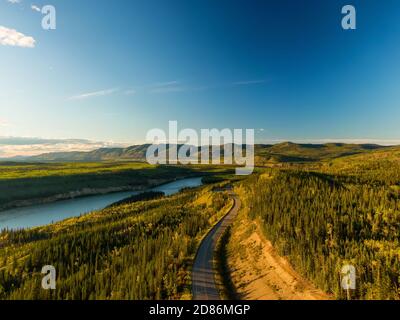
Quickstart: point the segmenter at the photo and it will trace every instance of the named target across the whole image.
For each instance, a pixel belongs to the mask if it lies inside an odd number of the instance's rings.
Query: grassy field
[[[5,180],[37,178],[60,176],[85,175],[86,174],[101,174],[121,172],[129,170],[145,170],[157,168],[146,163],[130,162],[119,162],[73,163],[14,163],[0,162],[0,179]]]

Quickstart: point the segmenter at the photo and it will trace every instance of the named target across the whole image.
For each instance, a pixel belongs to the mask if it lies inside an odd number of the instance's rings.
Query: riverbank
[[[90,196],[110,194],[119,192],[138,191],[138,192],[147,190],[147,189],[163,185],[170,182],[175,181],[174,179],[159,179],[153,181],[146,185],[132,187],[132,186],[111,187],[101,188],[84,188],[80,190],[72,191],[51,196],[42,198],[31,199],[25,200],[19,200],[11,202],[5,205],[0,206],[0,215],[2,211],[17,208],[27,207],[29,206],[53,203],[58,201],[69,200],[73,199],[86,197]]]
[[[201,173],[191,168],[179,167],[154,166],[140,163],[110,163],[50,163],[24,164],[18,163],[5,165],[0,163],[0,211],[35,205],[45,204],[88,196],[107,194],[126,191],[140,191],[179,179],[201,175]]]
[[[198,241],[225,210],[227,202],[223,194],[210,191],[213,186],[205,186],[198,189],[189,189],[168,197],[113,206],[87,214],[68,218],[53,224],[24,230],[3,231],[0,235],[0,269],[6,277],[0,277],[0,285],[3,289],[0,293],[0,299],[47,300],[175,300],[190,294],[190,260],[197,250]],[[57,269],[57,290],[35,290],[40,279],[41,266],[46,264],[55,265]],[[199,182],[202,178],[193,178],[183,184],[181,180],[173,183],[177,188],[192,188],[195,181]],[[15,283],[1,280],[10,279],[17,274],[19,281]],[[172,191],[169,184],[165,191]]]
[[[152,182],[158,182],[158,186],[146,188],[139,191],[127,191],[115,192],[110,194],[96,195],[82,197],[45,204],[41,204],[7,210],[0,213],[0,230],[6,229],[11,230],[23,229],[47,225],[67,219],[80,216],[109,207],[113,204],[125,199],[142,194],[146,191],[158,192],[167,196],[178,193],[181,189],[196,187],[202,185],[202,177],[181,179],[168,183],[160,184],[166,180],[162,179]]]

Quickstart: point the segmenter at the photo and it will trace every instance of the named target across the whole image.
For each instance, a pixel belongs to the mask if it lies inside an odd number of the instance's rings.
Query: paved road
[[[220,298],[218,291],[215,284],[214,273],[213,258],[217,243],[227,227],[231,225],[241,205],[240,199],[233,195],[234,205],[230,212],[213,228],[202,242],[196,256],[192,273],[192,292],[194,300],[219,300]]]

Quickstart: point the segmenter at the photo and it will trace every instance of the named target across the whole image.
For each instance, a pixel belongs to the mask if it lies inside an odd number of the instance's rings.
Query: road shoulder
[[[242,300],[326,300],[330,297],[312,284],[297,273],[286,259],[277,253],[270,242],[263,235],[257,223],[248,219],[245,210],[241,210],[235,223],[232,229],[232,233],[227,246],[227,261],[231,279],[235,288],[236,296]]]

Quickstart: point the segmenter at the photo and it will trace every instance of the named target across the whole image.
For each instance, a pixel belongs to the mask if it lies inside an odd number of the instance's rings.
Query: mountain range
[[[309,162],[336,158],[350,155],[366,153],[375,150],[377,150],[394,147],[389,147],[372,144],[352,144],[338,143],[316,144],[301,144],[285,142],[273,145],[267,144],[257,144],[255,147],[256,162]],[[125,148],[102,148],[86,152],[63,152],[47,153],[39,155],[26,157],[18,157],[3,159],[0,160],[5,161],[53,162],[85,162],[108,161],[146,161],[146,152],[149,146],[147,143],[142,145],[136,145]]]

